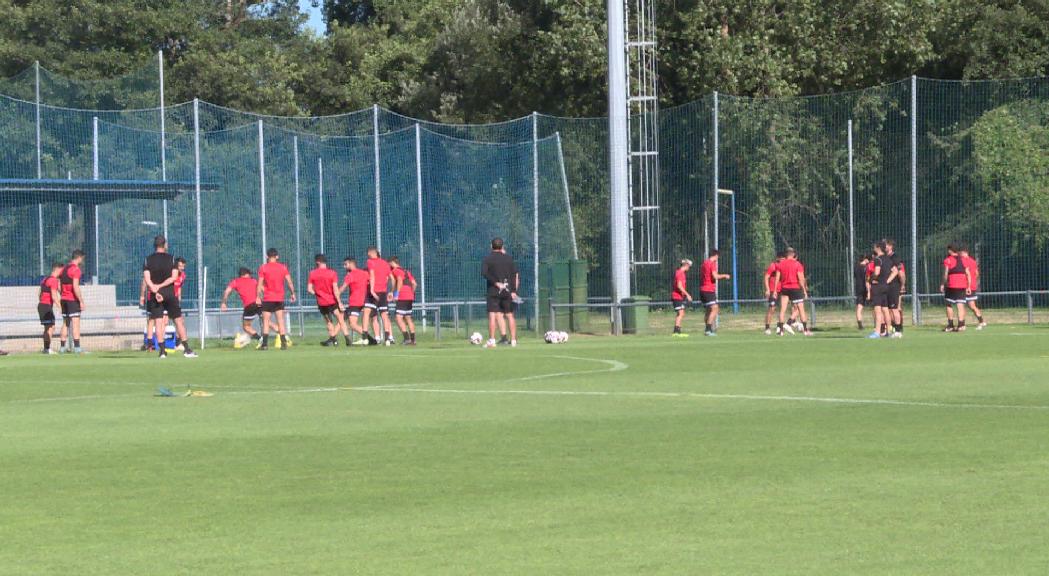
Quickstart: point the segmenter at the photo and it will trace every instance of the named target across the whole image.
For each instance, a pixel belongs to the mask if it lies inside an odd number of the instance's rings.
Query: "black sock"
[[[191,353],[193,352],[188,343],[188,341],[182,341],[181,344],[185,353]]]
[[[712,332],[713,330],[713,329],[711,324],[705,324],[705,331],[708,332]]]
[[[984,321],[981,315],[976,315],[976,319],[978,320],[978,323],[982,324]]]
[[[286,334],[279,334],[279,339],[282,348],[286,348],[287,346]]]
[[[896,326],[896,331],[902,333],[904,328],[902,323],[898,323]]]
[[[803,330],[807,332],[808,330],[807,322],[803,322],[802,324]]]
[[[46,351],[50,350],[51,346],[51,339],[52,341],[51,335],[47,332],[45,332],[43,336],[44,344],[44,350]]]
[[[416,336],[415,332],[409,332],[409,335],[410,341],[414,343],[416,340]]]
[[[262,339],[262,335],[256,332],[257,333],[252,334],[251,337],[254,340],[258,341]]]
[[[965,326],[965,322],[964,320],[960,320],[958,323],[958,327],[960,328]]]
[[[264,346],[268,346],[269,336],[269,334],[266,334],[262,336],[262,345]]]
[[[782,331],[784,326],[784,323],[782,322],[778,322],[777,325],[777,329],[780,331]]]
[[[677,334],[681,333],[681,329],[680,326],[675,326],[673,330],[674,335],[675,334]]]
[[[862,321],[857,321],[858,330],[862,330],[861,331],[864,329]]]
[[[954,326],[954,320],[952,319],[948,319],[947,323],[947,327],[949,328],[953,328]]]
[[[74,339],[74,346],[75,348],[79,348],[80,346],[80,340],[78,339]]]

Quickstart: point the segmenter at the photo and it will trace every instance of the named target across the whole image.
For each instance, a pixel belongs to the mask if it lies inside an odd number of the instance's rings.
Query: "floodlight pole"
[[[318,189],[319,213],[320,251],[325,254],[325,222],[324,199],[324,182],[323,159],[318,156]]]
[[[99,131],[98,116],[92,118],[92,168],[93,180],[99,180]],[[99,279],[99,234],[98,219],[99,215],[98,204],[93,204],[94,222],[94,248],[93,259],[95,278]]]
[[[263,263],[267,258],[266,254],[268,249],[267,243],[266,220],[266,191],[265,168],[264,139],[264,131],[263,122],[260,118],[257,123],[258,160],[259,164],[261,232]]]
[[[163,52],[158,50],[159,91],[160,109],[160,147],[161,169],[161,177],[162,181],[167,181],[166,156],[166,124],[165,111],[164,70]],[[168,236],[168,199],[162,200],[162,227],[165,238]]]
[[[300,204],[300,192],[299,155],[298,136],[293,136],[294,187],[295,229],[296,255],[296,285],[295,290],[297,294],[302,294],[301,287],[302,256]],[[302,311],[302,304],[300,300],[299,305],[299,336],[302,337],[304,332],[304,321]]]
[[[616,306],[630,296],[630,216],[628,120],[625,31],[625,8],[623,0],[607,0],[608,68],[610,205],[612,300]],[[618,306],[613,308],[613,334],[622,334],[622,310]]]
[[[540,256],[539,245],[539,169],[538,146],[539,141],[538,130],[538,112],[532,112],[532,173],[533,197],[533,314],[535,329],[537,333],[541,330],[539,319],[539,260]]]
[[[917,229],[917,104],[917,77],[912,74],[911,81],[911,219],[911,243],[912,255],[911,262],[912,270],[917,271],[918,238]],[[918,273],[911,274],[912,286],[911,291],[913,304],[912,309],[912,320],[915,325],[921,325],[921,303],[918,294]]]
[[[375,200],[376,243],[377,250],[382,254],[382,236],[381,232],[382,228],[381,199],[381,167],[380,146],[379,123],[379,108],[377,104],[373,104],[373,137],[374,159],[374,178]]]
[[[423,183],[422,160],[422,137],[420,124],[415,123],[415,151],[416,173],[417,211],[419,250],[420,294],[423,313],[423,324],[425,329],[427,320],[426,309],[426,268],[424,222],[423,213]]]
[[[201,164],[200,141],[199,100],[194,98],[193,105],[194,151],[194,177],[195,199],[196,241],[197,260],[198,288],[199,330],[200,346],[203,350],[205,343],[205,329],[204,288],[202,281],[204,277],[203,248],[201,213]]]
[[[40,73],[39,60],[34,63],[35,79],[35,120],[36,142],[36,171],[37,179],[42,179],[42,147],[41,114]],[[47,273],[45,266],[44,231],[42,202],[37,204],[38,225],[39,263],[40,274],[43,275]]]
[[[730,196],[730,209],[732,252],[732,276],[733,314],[739,314],[738,274],[738,257],[737,246],[736,223],[736,212],[735,191],[726,189],[719,189],[718,193]]]
[[[855,263],[855,238],[854,215],[854,154],[853,131],[853,122],[850,118],[847,125],[848,161],[848,198],[849,220],[849,246],[848,261],[849,265],[847,270],[851,271],[852,267]]]
[[[719,217],[718,202],[719,178],[719,95],[716,90],[713,94],[713,182],[714,197],[713,198],[714,202],[713,219],[713,249],[719,249]]]

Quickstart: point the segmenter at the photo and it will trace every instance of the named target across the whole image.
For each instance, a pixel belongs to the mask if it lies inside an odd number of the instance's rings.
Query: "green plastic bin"
[[[649,310],[647,303],[651,302],[651,298],[647,296],[634,296],[623,300],[624,304],[639,304],[643,303],[646,305],[624,307],[622,310],[623,330],[624,334],[645,334],[648,332],[649,320]]]

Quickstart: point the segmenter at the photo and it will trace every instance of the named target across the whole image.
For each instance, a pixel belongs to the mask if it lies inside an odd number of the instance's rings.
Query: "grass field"
[[[954,336],[912,329],[902,341],[866,341],[850,330],[781,339],[725,331],[718,339],[579,337],[560,347],[527,340],[517,349],[481,350],[457,341],[405,349],[330,349],[301,345],[288,352],[206,350],[197,361],[130,353],[66,357],[23,356],[0,359],[0,574],[129,574],[1045,574],[1049,566],[1049,328],[1004,326]],[[212,398],[155,398],[158,385],[213,391]]]

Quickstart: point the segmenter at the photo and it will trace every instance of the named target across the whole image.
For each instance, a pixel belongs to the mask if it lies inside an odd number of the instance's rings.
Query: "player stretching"
[[[787,319],[787,311],[791,306],[796,307],[801,320],[804,335],[812,336],[807,326],[807,313],[804,307],[804,303],[808,298],[808,287],[803,264],[797,260],[796,250],[788,247],[784,252],[784,258],[777,266],[777,282],[781,288],[779,321],[777,325],[777,335],[782,336],[784,332],[784,325]]]
[[[398,257],[391,257],[389,263],[392,269],[391,273],[394,283],[394,296],[396,300],[396,320],[404,339],[403,344],[412,346],[416,345],[416,337],[414,321],[412,317],[415,294],[417,283],[411,272],[400,266]]]
[[[356,260],[352,258],[347,258],[343,261],[345,273],[342,285],[339,289],[340,294],[345,291],[349,291],[347,303],[344,314],[346,321],[341,325],[346,346],[351,346],[350,330],[363,335],[365,332],[359,322],[361,316],[367,300],[370,275],[367,271],[358,268]],[[351,344],[355,345],[368,345],[369,341],[363,338]]]
[[[339,289],[337,272],[328,267],[326,256],[318,253],[315,257],[315,269],[309,273],[307,287],[308,293],[313,294],[316,298],[318,310],[324,318],[329,338],[321,343],[322,346],[338,346],[337,336],[344,327],[340,301],[337,296]]]
[[[688,337],[688,333],[682,333],[681,326],[686,313],[687,303],[692,302],[693,298],[687,290],[687,273],[693,264],[692,260],[686,259],[681,259],[679,268],[675,272],[671,294],[671,298],[675,312],[675,322],[672,336],[677,337]]]
[[[172,320],[175,324],[177,336],[183,348],[184,356],[193,359],[197,356],[189,346],[179,300],[175,285],[180,275],[175,259],[167,251],[168,245],[164,236],[157,236],[154,241],[155,252],[146,258],[143,268],[143,276],[153,300],[150,314],[154,317],[159,358],[167,358],[165,337],[167,319]]]
[[[80,334],[81,314],[86,308],[81,291],[81,282],[82,272],[79,265],[83,264],[85,253],[78,249],[73,251],[71,259],[63,268],[59,276],[61,291],[61,305],[63,320],[63,324],[60,332],[61,350],[80,354],[82,350],[80,344]],[[69,345],[69,338],[73,340]]]
[[[235,291],[242,302],[242,325],[246,338],[242,339],[240,333],[234,338],[234,348],[243,348],[250,340],[261,341],[261,336],[253,327],[253,321],[259,316],[260,306],[256,303],[258,287],[257,281],[252,277],[249,269],[245,267],[240,267],[237,277],[229,282],[223,294],[221,304],[221,310],[226,312],[228,298]]]
[[[962,259],[964,264],[969,271],[972,279],[972,289],[966,300],[969,308],[972,310],[978,322],[976,330],[981,330],[987,326],[982,315],[982,311],[978,306],[978,292],[980,285],[980,272],[978,262],[970,256],[966,246],[963,245],[959,247],[959,255]]]
[[[290,273],[285,265],[279,262],[279,252],[274,248],[268,248],[267,253],[267,262],[258,269],[258,284],[256,302],[260,307],[262,314],[262,341],[259,350],[268,350],[269,333],[272,326],[271,316],[276,314],[276,326],[278,330],[278,349],[286,350],[288,346],[286,331],[286,320],[283,312],[285,303],[285,282],[290,293],[290,300],[293,304],[296,300],[295,290]]]
[[[946,302],[947,325],[944,332],[959,332],[965,330],[966,305],[968,296],[972,294],[972,278],[970,269],[964,265],[964,261],[958,253],[957,245],[951,244],[947,248],[948,254],[943,263],[943,279],[940,288]],[[952,306],[957,308],[957,325],[955,325],[954,310]]]
[[[858,330],[864,330],[863,321],[863,313],[864,307],[870,305],[868,281],[868,265],[871,261],[871,257],[867,254],[863,254],[854,266],[853,273],[855,304],[856,319]]]
[[[43,354],[52,354],[56,353],[50,348],[53,335],[55,322],[54,305],[61,301],[59,277],[64,267],[61,263],[53,263],[50,275],[43,279],[40,285],[40,293],[38,307],[38,314],[40,322],[43,327]]]
[[[700,274],[700,299],[705,309],[705,336],[716,336],[716,327],[719,311],[719,304],[717,298],[717,281],[731,278],[729,274],[718,274],[718,267],[719,251],[712,248],[707,259],[702,262]]]
[[[370,246],[367,251],[368,256],[367,269],[369,277],[369,290],[366,299],[363,317],[363,335],[370,345],[376,345],[380,343],[376,337],[382,338],[387,346],[393,342],[392,326],[390,321],[388,307],[389,301],[388,294],[390,271],[390,266],[380,255],[378,249],[374,246]],[[369,331],[373,315],[381,321],[381,328],[385,333],[385,337],[381,334],[372,335]]]
[[[481,272],[487,283],[486,301],[489,320],[489,338],[485,348],[496,348],[495,334],[497,327],[502,336],[500,343],[507,343],[506,334],[508,324],[510,333],[509,343],[513,348],[517,345],[514,309],[520,282],[520,276],[516,263],[506,252],[503,240],[495,237],[491,243],[492,251],[483,259]]]
[[[767,267],[763,277],[764,294],[768,304],[765,319],[765,335],[771,335],[771,323],[775,312],[779,304],[779,297],[780,289],[776,273],[778,265],[783,259],[783,253],[779,252],[776,257]]]

